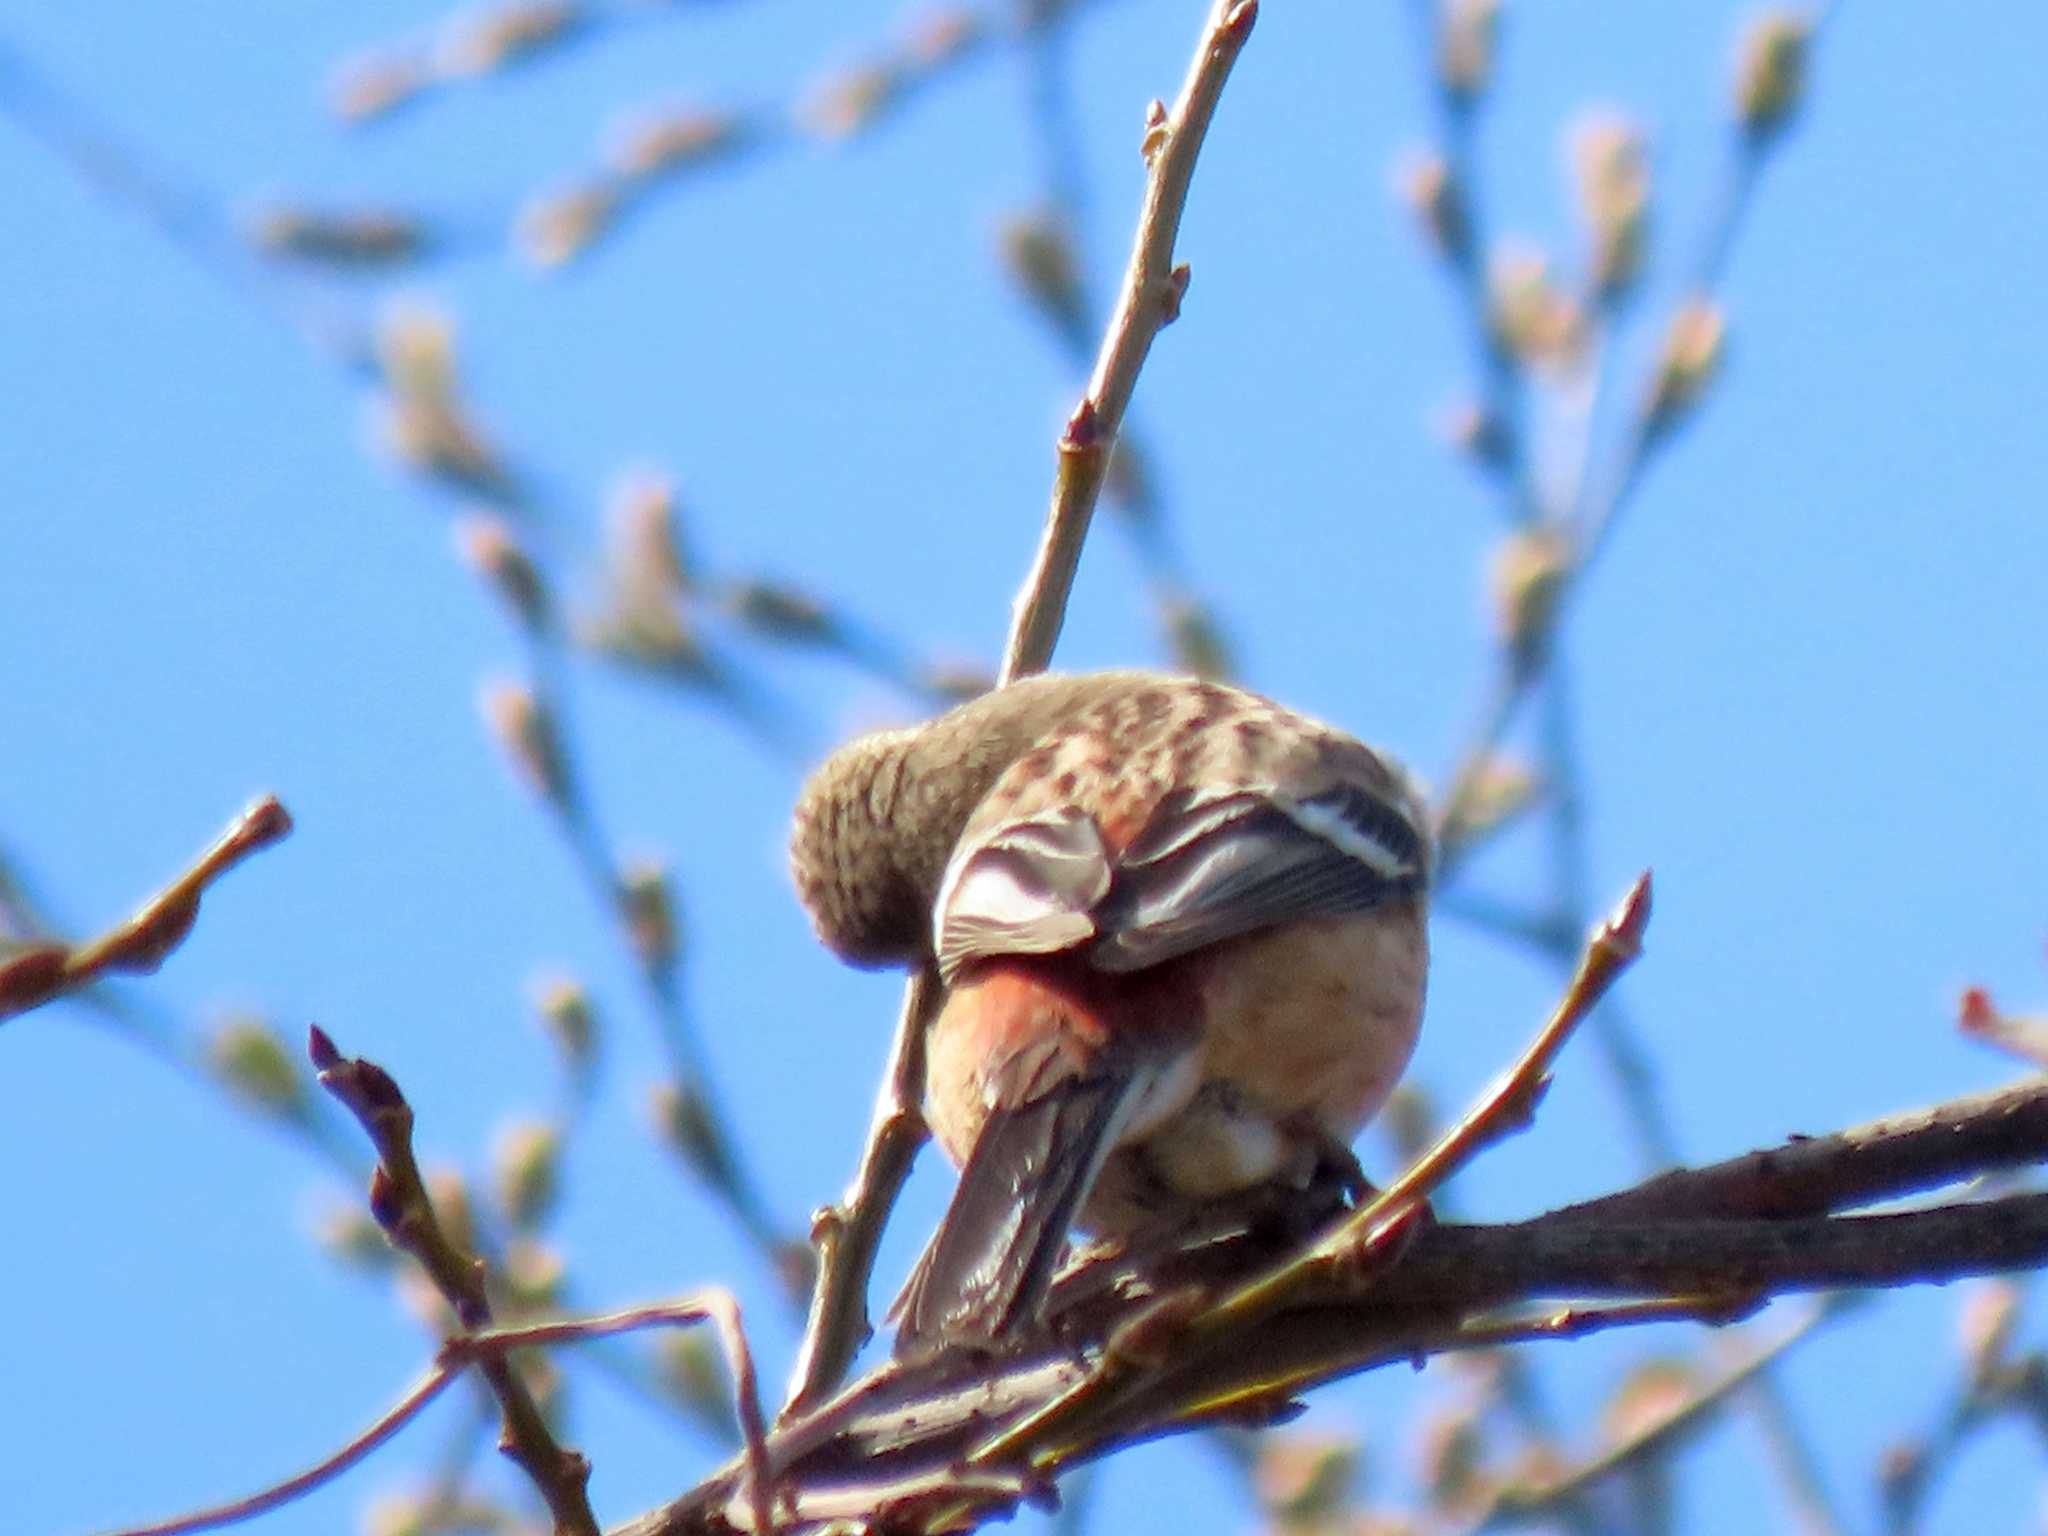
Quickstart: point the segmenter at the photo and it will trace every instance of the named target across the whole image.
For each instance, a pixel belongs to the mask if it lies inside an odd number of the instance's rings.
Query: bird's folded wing
[[[1424,837],[1402,809],[1362,786],[1341,782],[1304,799],[1251,789],[1229,792],[1179,791],[1164,798],[1146,825],[1116,861],[1112,888],[1093,915],[1097,931],[1088,956],[1098,969],[1116,972],[1140,970],[1222,941],[1300,920],[1362,911],[1419,888],[1427,880],[1428,858]]]
[[[986,955],[1051,953],[1076,947],[1095,936],[1096,926],[1089,914],[1111,888],[1110,858],[1094,818],[1076,807],[1063,807],[1036,817],[1006,824],[986,839],[961,850],[946,873],[935,908],[935,949],[943,976],[950,982],[967,960]]]
[[[1361,911],[1419,888],[1429,875],[1426,838],[1400,806],[1360,785],[1342,781],[1300,798],[1263,789],[1181,790],[1165,795],[1131,843],[1112,856],[1093,817],[1071,806],[1007,824],[956,854],[937,901],[935,944],[942,973],[950,983],[968,960],[996,955],[1041,954],[1084,948],[1092,965],[1112,973],[1141,970],[1222,941],[1302,919]]]

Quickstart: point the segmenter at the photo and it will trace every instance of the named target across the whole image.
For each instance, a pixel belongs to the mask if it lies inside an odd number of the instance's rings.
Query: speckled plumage
[[[1426,811],[1401,770],[1354,738],[1242,689],[1141,671],[1038,677],[961,706],[920,728],[865,737],[834,754],[804,786],[791,848],[798,889],[824,943],[857,964],[938,962],[950,990],[930,1036],[926,1115],[963,1174],[960,1191],[906,1294],[904,1339],[955,1338],[988,1345],[1029,1322],[1070,1222],[1120,1232],[1257,1182],[1298,1176],[1328,1142],[1348,1140],[1386,1097],[1413,1047],[1427,971],[1423,907],[1430,865]]]

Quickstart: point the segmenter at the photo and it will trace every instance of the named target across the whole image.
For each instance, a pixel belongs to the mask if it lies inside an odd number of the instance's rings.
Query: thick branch
[[[881,1516],[916,1530],[935,1512],[969,1510],[969,1522],[996,1517],[1049,1491],[1053,1474],[1135,1440],[1215,1421],[1261,1422],[1288,1411],[1295,1394],[1339,1376],[1468,1347],[1519,1318],[1545,1334],[1569,1334],[1670,1315],[1670,1303],[1697,1317],[1731,1318],[1778,1294],[1927,1283],[2048,1265],[2048,1195],[2032,1194],[1876,1215],[1830,1215],[1827,1210],[2048,1157],[2048,1086],[2030,1082],[1703,1168],[1667,1174],[1628,1190],[1515,1224],[1423,1226],[1363,1293],[1338,1269],[1289,1294],[1278,1308],[1251,1316],[1230,1347],[1144,1355],[1128,1326],[1133,1316],[1176,1294],[1221,1295],[1273,1265],[1274,1237],[1253,1222],[1211,1232],[1173,1252],[1114,1254],[1079,1264],[1059,1280],[1048,1309],[1064,1340],[1003,1362],[946,1353],[909,1371],[889,1365],[814,1412],[786,1421],[767,1446],[787,1529],[834,1517]],[[1059,1454],[960,1474],[966,1456],[1074,1394],[1106,1351],[1138,1351],[1137,1372],[1097,1412],[1063,1424]],[[618,1536],[666,1536],[749,1527],[746,1477],[735,1466],[674,1503],[620,1528]],[[1643,1300],[1645,1307],[1542,1310],[1581,1296]],[[1760,1188],[1783,1215],[1759,1214],[1743,1191]]]
[[[1884,1118],[1828,1135],[1792,1138],[1782,1145],[1698,1168],[1672,1170],[1622,1192],[1579,1204],[1556,1213],[1559,1217],[1602,1220],[1669,1215],[1778,1218],[1817,1215],[1940,1186],[1980,1173],[2039,1161],[2048,1145],[2048,1080],[2036,1077],[2003,1088]]]

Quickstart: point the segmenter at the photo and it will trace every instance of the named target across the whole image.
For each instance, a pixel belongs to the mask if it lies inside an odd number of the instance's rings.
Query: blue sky
[[[473,1169],[508,1116],[547,1112],[557,1085],[525,997],[542,969],[586,979],[609,1042],[599,1095],[573,1140],[559,1237],[581,1300],[607,1304],[731,1280],[778,1381],[794,1338],[759,1262],[650,1141],[643,1103],[659,1059],[633,978],[551,829],[504,770],[476,715],[478,684],[523,666],[514,632],[451,550],[456,502],[377,451],[373,393],[304,322],[357,324],[401,294],[452,314],[467,397],[535,490],[534,532],[572,606],[592,600],[605,494],[628,469],[673,475],[694,555],[720,577],[795,580],[926,656],[988,665],[1033,543],[1074,371],[1002,276],[994,231],[1047,186],[1028,61],[994,48],[849,144],[797,143],[675,188],[566,271],[539,275],[508,248],[511,211],[590,166],[620,109],[670,102],[777,105],[902,33],[904,18],[792,1],[630,8],[574,49],[351,129],[323,104],[333,63],[367,45],[432,34],[433,6],[0,4],[0,168],[15,237],[0,243],[0,650],[0,842],[78,932],[125,913],[261,789],[283,796],[300,830],[215,891],[193,938],[139,994],[188,1030],[254,1008],[297,1037],[307,1019],[394,1071],[419,1109],[424,1150]],[[1604,901],[1653,864],[1659,893],[1649,955],[1625,986],[1685,1153],[1706,1160],[2016,1076],[1949,1028],[1956,988],[1979,980],[2016,1005],[2048,995],[2042,505],[2047,12],[1843,5],[1819,41],[1809,110],[1769,170],[1729,271],[1729,362],[1697,420],[1654,467],[1572,615],[1567,639],[1591,808],[1589,885]],[[1231,85],[1199,171],[1180,246],[1194,285],[1143,377],[1134,414],[1155,454],[1179,563],[1225,621],[1247,682],[1388,745],[1440,783],[1476,713],[1491,661],[1480,578],[1502,524],[1488,486],[1445,451],[1430,423],[1471,384],[1457,309],[1389,188],[1428,115],[1404,9],[1270,5]],[[394,1396],[428,1348],[385,1288],[338,1269],[305,1235],[311,1213],[348,1194],[297,1146],[78,1008],[57,1006],[0,1029],[0,1159],[14,1169],[0,1502],[21,1532],[79,1532],[224,1497],[317,1456]],[[812,943],[782,874],[782,827],[808,753],[918,705],[840,665],[723,636],[794,723],[779,751],[688,696],[584,662],[569,676],[574,735],[611,840],[673,861],[688,932],[687,1002],[760,1182],[792,1227],[842,1186],[863,1132],[896,984],[842,970]],[[1657,205],[1644,315],[1673,295],[1723,170],[1730,6],[1513,6],[1479,143],[1490,226],[1572,252],[1560,130],[1589,103],[1630,111],[1652,134]],[[1875,1454],[1930,1421],[1955,1368],[1953,1292],[1890,1297],[1806,1347],[1786,1377],[1851,1526],[1872,1529]],[[1084,8],[1064,54],[1091,283],[1106,293],[1137,202],[1141,109],[1179,81],[1200,7],[1133,0]],[[1447,1106],[1482,1084],[1546,1011],[1549,965],[1445,916],[1416,1077]],[[1460,1181],[1463,1208],[1504,1218],[1616,1185],[1636,1171],[1611,1083],[1582,1041],[1532,1130]],[[444,254],[419,269],[330,283],[221,256],[216,239],[272,200],[399,205],[435,219]],[[683,1486],[713,1450],[579,1374],[572,1434],[594,1456],[599,1513],[617,1520]],[[1240,1530],[1253,1519],[1212,1453],[1162,1445],[1119,1459],[1096,1489],[1102,1517]],[[1073,667],[1162,660],[1131,539],[1107,519],[1090,545],[1059,657]],[[1403,1491],[1420,1415],[1457,1390],[1443,1367],[1319,1396],[1315,1424],[1363,1433],[1376,1489]],[[49,120],[53,87],[179,197],[200,261],[22,125]],[[2039,1454],[2011,1427],[1974,1446],[1932,1510],[1936,1530],[2034,1530]],[[1693,1531],[1783,1523],[1750,1429],[1728,1421],[1680,1474]],[[462,1418],[447,1404],[367,1467],[258,1528],[283,1533],[345,1528],[376,1492],[424,1475]],[[1570,1422],[1583,1426],[1646,1340],[1612,1338],[1545,1354]],[[893,1285],[949,1187],[922,1167],[883,1260]],[[1488,889],[1527,888],[1540,850],[1524,836],[1473,871]]]

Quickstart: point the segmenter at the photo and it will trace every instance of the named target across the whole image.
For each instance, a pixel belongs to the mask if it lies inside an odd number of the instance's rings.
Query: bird
[[[1434,854],[1424,796],[1395,760],[1346,733],[1242,688],[1168,673],[1118,670],[1030,676],[915,726],[861,736],[830,755],[803,785],[789,849],[796,890],[822,943],[853,965],[928,967],[945,989],[927,1038],[924,1119],[961,1174],[954,1196],[896,1304],[898,1358],[953,1344],[996,1352],[1031,1334],[1071,1233],[1129,1238],[1264,1185],[1304,1184],[1334,1148],[1356,1172],[1347,1147],[1398,1082],[1418,1038],[1428,967],[1426,907]]]

